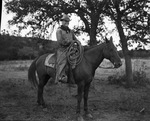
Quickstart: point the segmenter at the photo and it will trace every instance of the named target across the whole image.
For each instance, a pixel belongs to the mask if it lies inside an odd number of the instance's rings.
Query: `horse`
[[[103,60],[104,59],[108,59],[114,66],[114,68],[119,68],[122,64],[121,60],[119,56],[116,48],[113,43],[112,36],[109,41],[106,37],[105,40],[105,42],[101,43],[101,44],[86,48],[84,51],[83,55],[82,60],[76,67],[76,68],[72,70],[76,85],[77,85],[77,107],[76,111],[78,119],[81,121],[83,121],[83,119],[80,112],[81,112],[81,108],[80,105],[83,97],[84,99],[84,109],[86,116],[92,117],[93,116],[89,113],[88,106],[88,95],[90,86],[92,81],[95,74],[95,71],[99,66]],[[28,71],[28,79],[34,86],[38,87],[38,91],[37,100],[38,104],[43,106],[44,107],[45,107],[45,103],[43,97],[43,91],[44,87],[50,78],[54,78],[55,74],[55,70],[54,68],[46,67],[44,64],[45,58],[46,58],[48,54],[45,54],[35,59],[31,64]],[[39,83],[36,79],[36,71],[39,79]]]

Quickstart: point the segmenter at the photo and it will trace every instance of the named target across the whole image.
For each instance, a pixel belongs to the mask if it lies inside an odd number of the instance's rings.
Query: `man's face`
[[[69,21],[65,20],[62,20],[62,25],[67,26],[69,25]]]

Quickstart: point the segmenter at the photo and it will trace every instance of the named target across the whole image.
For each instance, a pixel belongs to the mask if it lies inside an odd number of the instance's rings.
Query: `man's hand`
[[[66,41],[62,41],[62,45],[67,46],[69,46],[71,43],[72,42]]]

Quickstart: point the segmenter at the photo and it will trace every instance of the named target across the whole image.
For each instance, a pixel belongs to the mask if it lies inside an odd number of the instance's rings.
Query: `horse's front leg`
[[[81,115],[81,107],[80,107],[83,95],[84,87],[84,85],[82,84],[78,84],[78,90],[77,103],[77,111],[76,109],[77,116],[77,120],[80,121],[84,121],[83,117]]]
[[[84,107],[85,115],[90,118],[92,118],[92,116],[89,112],[88,107],[88,97],[90,85],[92,83],[89,83],[85,85],[84,92]]]

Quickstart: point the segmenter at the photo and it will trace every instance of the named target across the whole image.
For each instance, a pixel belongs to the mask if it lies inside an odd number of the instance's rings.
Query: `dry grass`
[[[75,121],[76,99],[71,96],[72,94],[76,94],[76,89],[71,89],[71,94],[68,89],[65,85],[59,86],[61,87],[55,86],[51,86],[48,83],[44,92],[44,97],[48,107],[48,112],[43,112],[41,108],[36,105],[36,90],[31,89],[29,84],[27,80],[27,70],[31,62],[32,61],[10,61],[8,62],[0,62],[0,109],[1,107],[0,114],[0,120],[33,120],[56,121]],[[108,81],[108,77],[114,75],[121,76],[124,72],[124,59],[123,62],[123,66],[118,69],[104,69],[98,68],[96,71],[95,79],[92,83],[89,95],[89,108],[91,112],[94,117],[93,119],[85,119],[88,121],[149,121],[150,117],[150,87],[148,86],[140,87],[132,89],[126,89],[121,86],[117,85],[110,85]],[[147,59],[133,59],[133,70],[139,72],[144,76],[147,76],[148,79],[150,79],[149,75],[150,71],[150,61]],[[105,60],[102,64],[103,66],[108,67],[110,66],[110,62]],[[141,75],[138,72],[136,77]]]

